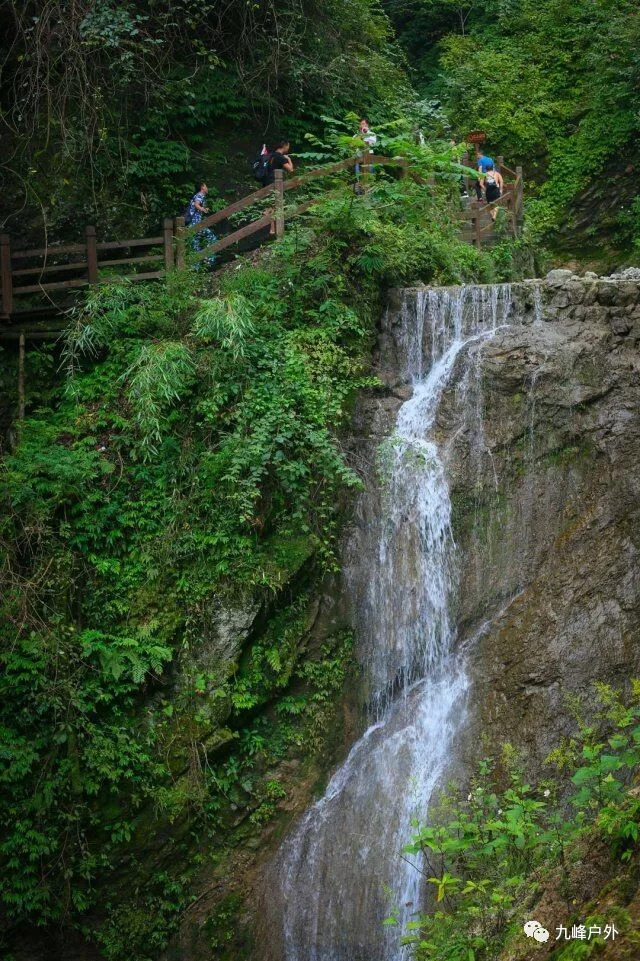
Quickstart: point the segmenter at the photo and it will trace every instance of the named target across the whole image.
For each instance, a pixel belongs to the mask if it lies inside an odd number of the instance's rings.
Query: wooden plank
[[[174,231],[176,247],[175,250],[175,257],[176,267],[181,270],[185,265],[185,222],[184,218],[180,216],[175,218],[174,223]]]
[[[163,245],[163,235],[154,237],[128,240],[123,241],[101,242],[96,245],[98,251],[124,249],[130,247]]]
[[[114,260],[100,261],[98,265],[100,268],[110,266],[117,266],[121,265],[125,266],[133,264],[153,262],[163,259],[164,253],[157,253],[138,257],[115,259]]]
[[[2,234],[0,237],[0,308],[3,313],[10,314],[13,307],[13,282],[11,268],[11,259],[10,238],[8,234]]]
[[[95,226],[89,225],[85,228],[86,243],[87,275],[89,284],[95,285],[98,281],[98,258],[97,251],[96,230]]]
[[[314,169],[286,181],[284,187],[285,191],[291,190],[315,179],[343,171],[353,167],[356,161],[355,158],[347,160],[325,167]]]
[[[284,175],[282,169],[274,171],[275,208],[275,227],[277,239],[281,239],[284,235],[285,226],[284,211]]]
[[[367,164],[375,164],[391,166],[406,163],[405,158],[399,157],[389,157],[382,155],[370,154],[366,154],[359,160],[364,163],[365,159]]]
[[[286,213],[286,217],[289,218],[300,215],[305,212],[312,207],[314,203],[318,202],[319,197],[314,197],[302,203],[292,210]]]
[[[30,250],[20,250],[12,252],[12,259],[22,259],[39,256],[52,256],[60,254],[81,253],[85,252],[85,244],[75,244],[73,245],[63,245],[59,246],[53,245],[48,247]]]
[[[0,341],[7,342],[19,340],[22,333],[26,340],[42,340],[49,339],[54,340],[58,339],[65,328],[63,327],[43,327],[33,330],[26,330],[22,331],[10,328],[6,330],[0,329]]]
[[[196,253],[193,258],[196,262],[211,256],[215,253],[228,247],[270,225],[273,218],[273,212],[269,211],[266,215],[233,233],[219,240],[213,244]]]
[[[474,201],[472,204],[472,209],[474,212],[474,243],[477,248],[481,248],[481,234],[480,221],[481,207],[479,201]]]
[[[515,193],[516,197],[515,206],[515,210],[516,226],[517,230],[521,230],[523,223],[524,216],[523,193],[523,172],[521,166],[517,166],[516,169],[517,175],[515,185]]]
[[[274,184],[269,184],[226,207],[222,210],[216,212],[205,218],[197,224],[185,229],[185,236],[193,236],[201,230],[219,222],[240,211],[258,200],[263,199],[274,192]]]
[[[18,369],[18,421],[23,421],[25,416],[25,392],[24,373],[25,351],[25,337],[24,333],[20,333],[19,338]]]
[[[71,280],[32,285],[21,287],[14,287],[14,295],[49,291],[66,288],[72,289],[82,287],[88,285],[88,280],[84,279],[71,279]]]
[[[76,270],[86,270],[87,266],[86,261],[80,261],[72,264],[44,265],[38,267],[15,269],[11,272],[13,277],[41,275],[48,273],[53,273],[66,272]]]
[[[173,232],[173,222],[172,218],[165,218],[163,222],[164,252],[165,271],[171,271],[174,266]],[[143,258],[138,258],[137,263]]]

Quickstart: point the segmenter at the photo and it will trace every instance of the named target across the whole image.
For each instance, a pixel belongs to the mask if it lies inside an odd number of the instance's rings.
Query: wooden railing
[[[285,194],[320,178],[335,175],[361,165],[363,183],[370,181],[369,166],[397,166],[402,177],[411,177],[429,188],[435,185],[434,175],[423,181],[406,159],[364,154],[310,171],[285,181],[281,170],[274,171],[274,182],[206,217],[196,225],[186,227],[183,218],[164,219],[162,235],[118,241],[97,242],[95,226],[86,227],[84,243],[12,251],[9,234],[0,235],[0,318],[15,315],[14,304],[17,297],[40,294],[52,301],[50,294],[117,280],[143,281],[162,277],[175,267],[184,267],[187,262],[205,259],[269,227],[277,239],[283,237],[286,221],[303,213],[317,201],[317,195],[291,208],[285,208]],[[489,205],[474,201],[460,213],[462,239],[479,247],[494,235],[494,225],[490,212],[492,206],[506,209],[514,235],[521,229],[523,210],[522,169],[510,170],[499,157],[499,168],[514,179],[506,180],[503,197]],[[187,248],[202,229],[211,228],[254,204],[272,198],[272,204],[258,218],[187,256]],[[100,273],[106,268],[125,268],[125,272],[111,276]],[[142,264],[156,267],[151,270],[136,271]],[[469,177],[466,190],[471,190]]]
[[[0,261],[1,289],[0,314],[13,314],[15,298],[26,295],[54,293],[125,278],[133,282],[161,278],[174,266],[174,221],[168,217],[163,223],[163,233],[158,236],[117,241],[97,242],[95,226],[86,226],[84,244],[53,245],[37,249],[12,250],[9,234],[0,235]],[[124,267],[126,272],[111,276],[99,276],[102,269]],[[131,272],[129,268],[143,264],[154,265],[156,269]]]

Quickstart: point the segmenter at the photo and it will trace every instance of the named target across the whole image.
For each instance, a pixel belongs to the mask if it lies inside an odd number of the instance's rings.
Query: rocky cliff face
[[[588,693],[593,680],[622,685],[640,669],[639,623],[640,576],[637,569],[639,484],[635,467],[640,444],[640,389],[637,383],[640,335],[640,285],[635,277],[577,277],[566,271],[554,271],[545,279],[510,286],[393,291],[381,326],[376,366],[384,387],[363,398],[356,413],[351,455],[366,484],[345,537],[343,598],[359,637],[360,698],[396,745],[390,770],[420,727],[426,768],[435,760],[432,725],[418,723],[425,698],[396,699],[405,704],[401,730],[393,728],[394,710],[375,700],[380,678],[408,638],[428,627],[422,620],[425,540],[416,500],[406,497],[406,518],[389,483],[401,407],[412,395],[411,371],[421,384],[441,353],[448,325],[460,326],[468,345],[451,369],[437,404],[437,416],[425,435],[436,447],[416,447],[416,456],[440,458],[449,487],[456,547],[455,637],[469,683],[455,713],[463,715],[441,779],[468,772],[483,749],[481,734],[497,743],[508,739],[525,753],[531,774],[569,726],[567,696]],[[349,878],[352,860],[363,861],[398,815],[396,800],[388,794],[389,772],[372,763],[366,743],[368,731],[330,783],[326,796],[294,832],[258,887],[269,891],[264,906],[269,944],[255,959],[342,958],[396,958],[392,944],[381,949],[381,909],[369,888],[385,881],[394,857],[390,852],[361,866],[359,884]],[[395,794],[407,793],[419,777],[416,769],[409,777],[397,776]],[[405,469],[416,481],[433,467],[408,460]],[[381,536],[385,514],[393,512],[394,537]],[[283,902],[277,888],[284,877],[291,888]],[[402,687],[405,661],[401,651],[396,683]],[[356,912],[338,906],[360,899],[363,907]],[[374,797],[387,827],[375,822]],[[433,707],[433,724],[450,724]],[[349,858],[340,869],[334,850]],[[392,567],[382,555],[394,550]]]
[[[456,752],[461,761],[473,754],[481,731],[519,744],[533,761],[542,759],[567,726],[566,699],[572,693],[586,694],[593,680],[622,684],[640,670],[639,472],[640,438],[640,284],[634,276],[612,278],[578,277],[566,271],[552,271],[546,279],[512,286],[511,322],[484,345],[470,374],[453,382],[444,395],[437,421],[438,440],[446,452],[460,570],[458,643],[468,649],[472,685],[468,698],[468,720]],[[374,447],[389,430],[407,387],[399,373],[403,349],[401,311],[414,310],[423,292],[415,290],[393,293],[380,342],[379,370],[389,390],[384,398],[364,404],[360,413],[361,447]],[[369,497],[361,508],[359,524],[366,526],[366,513],[377,500]]]

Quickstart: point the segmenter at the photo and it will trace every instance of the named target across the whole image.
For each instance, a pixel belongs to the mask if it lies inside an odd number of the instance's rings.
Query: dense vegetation
[[[554,958],[576,961],[598,954],[611,936],[611,925],[621,935],[629,934],[628,945],[638,944],[634,920],[622,906],[636,888],[632,871],[623,868],[634,859],[640,834],[640,803],[637,780],[640,769],[640,682],[635,682],[628,700],[601,683],[597,686],[595,711],[578,702],[569,705],[576,724],[576,735],[552,751],[547,761],[551,774],[535,786],[530,783],[522,759],[506,744],[501,757],[486,757],[468,788],[451,787],[432,816],[431,825],[415,824],[416,832],[405,853],[413,857],[422,855],[435,895],[435,910],[410,925],[405,938],[419,961],[489,961],[522,941],[522,924],[532,917],[547,925]],[[602,899],[584,903],[584,873],[600,871]],[[573,923],[588,929],[582,939],[567,940],[552,924],[571,930]],[[386,923],[397,923],[393,914]]]
[[[24,238],[72,239],[94,220],[103,236],[146,232],[182,207],[196,176],[207,176],[212,205],[252,184],[248,161],[264,139],[287,130],[297,150],[316,163],[336,148],[350,153],[353,118],[323,138],[325,120],[354,110],[369,115],[385,148],[410,154],[423,173],[441,169],[438,193],[382,175],[364,200],[343,181],[259,261],[234,264],[214,278],[188,269],[155,286],[114,285],[92,292],[74,313],[62,348],[29,349],[27,419],[9,432],[0,469],[0,890],[3,938],[17,924],[76,926],[114,961],[156,961],[197,889],[201,865],[222,864],[231,845],[256,844],[290,785],[272,771],[295,751],[306,760],[324,757],[339,725],[334,712],[350,669],[350,637],[340,631],[325,644],[309,646],[307,605],[319,578],[336,567],[335,544],[343,510],[360,479],[343,446],[357,390],[372,385],[369,360],[383,290],[392,284],[517,277],[529,253],[528,241],[497,244],[489,257],[457,242],[451,215],[458,174],[444,145],[478,126],[488,131],[490,151],[523,163],[531,180],[527,227],[538,243],[555,240],[571,209],[579,217],[581,191],[615,168],[617,192],[630,200],[610,234],[629,260],[640,233],[640,207],[625,160],[637,141],[638,13],[629,0],[502,2],[481,7],[452,0],[228,0],[149,0],[145,2],[24,0],[0,6],[0,117],[3,225]],[[216,633],[223,613],[230,613],[245,647],[221,651]],[[223,907],[209,934],[212,949],[225,949],[231,906]],[[497,862],[480,855],[464,881],[482,886]],[[15,364],[7,351],[0,375],[7,396],[15,397]],[[475,826],[502,802],[483,785]],[[458,889],[444,892],[466,925],[471,901]],[[513,790],[528,812],[530,793],[514,773]],[[545,805],[531,843],[554,822]],[[509,862],[510,879],[529,867]],[[533,865],[541,851],[525,848]]]
[[[99,222],[101,231],[110,236],[124,224],[141,232],[182,207],[196,177],[207,176],[213,193],[250,181],[250,164],[266,136],[274,138],[284,129],[297,142],[320,115],[376,103],[385,109],[406,99],[408,85],[399,64],[402,58],[390,41],[390,27],[376,0],[289,0],[283,2],[232,0],[222,6],[214,0],[126,2],[83,0],[70,6],[62,0],[27,0],[0,6],[0,76],[3,191],[1,200],[12,231],[24,231],[33,217],[40,233],[44,224],[53,236],[78,231],[87,222]]]
[[[470,129],[486,130],[491,154],[500,153],[524,166],[531,183],[538,181],[537,198],[528,205],[529,227],[553,240],[584,191],[595,184],[598,189],[586,198],[574,220],[580,221],[583,242],[604,231],[612,233],[617,243],[626,245],[631,237],[638,239],[637,158],[640,124],[635,102],[640,76],[640,17],[634,0],[503,0],[490,4],[477,4],[463,0],[385,0],[385,6],[397,27],[399,37],[411,60],[431,131],[462,137]],[[572,237],[565,230],[564,245]]]
[[[557,244],[576,242],[567,226],[578,225],[581,244],[603,231],[618,247],[626,247],[640,235],[635,166],[639,128],[635,99],[640,78],[640,19],[634,0],[519,0],[480,5],[462,0],[352,0],[346,2],[231,0],[222,8],[211,2],[96,3],[92,0],[67,5],[58,0],[26,0],[0,7],[0,91],[4,219],[13,231],[74,235],[89,221],[97,221],[104,235],[135,226],[142,232],[181,208],[195,178],[205,174],[212,188],[211,201],[250,183],[249,161],[264,141],[286,130],[299,152],[306,130],[317,130],[322,114],[338,116],[350,109],[368,115],[376,126],[400,112],[411,113],[425,135],[462,140],[472,127],[487,131],[489,151],[523,164],[536,199],[528,208],[529,228]]]
[[[331,193],[257,265],[240,264],[212,279],[194,270],[170,276],[167,286],[113,285],[93,291],[67,331],[61,375],[45,395],[34,394],[16,448],[2,460],[2,656],[0,724],[3,740],[0,895],[10,919],[72,920],[106,902],[107,920],[89,928],[111,958],[153,957],[182,906],[191,873],[200,865],[207,836],[220,857],[240,807],[249,835],[274,813],[274,802],[286,789],[265,772],[301,743],[311,756],[325,745],[330,711],[348,664],[348,640],[340,634],[329,645],[305,654],[306,596],[315,575],[331,569],[340,506],[360,481],[340,448],[355,392],[371,380],[368,359],[383,289],[419,277],[441,281],[493,278],[496,268],[488,256],[458,242],[448,220],[447,191],[435,198],[419,184],[382,177],[364,201],[338,179]],[[241,652],[215,648],[215,621],[225,609],[250,619],[261,609],[264,627]],[[154,861],[143,840],[172,822],[181,854],[169,868],[167,851]],[[135,910],[104,884],[125,863],[129,878],[145,878]],[[511,270],[512,247],[494,261]],[[430,243],[419,242],[429,224]]]

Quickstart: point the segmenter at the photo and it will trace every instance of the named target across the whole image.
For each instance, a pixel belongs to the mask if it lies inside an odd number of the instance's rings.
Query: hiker
[[[264,145],[260,156],[253,165],[254,174],[259,181],[265,187],[274,183],[276,170],[282,170],[292,174],[294,170],[294,165],[289,155],[290,143],[288,139],[282,138],[273,149],[268,151]],[[270,236],[275,236],[275,222],[272,218],[269,232]]]
[[[476,143],[475,150],[475,163],[477,171],[481,174],[486,173],[489,169],[494,167],[494,162],[492,158],[484,154],[480,145]],[[482,189],[481,177],[476,179],[476,194],[478,201],[481,201],[483,196]]]
[[[278,144],[271,152],[269,163],[269,170],[267,184],[274,182],[276,170],[280,169],[289,173],[294,173],[294,165],[289,155],[290,143],[287,139],[281,139]]]
[[[199,185],[189,204],[187,215],[185,219],[189,226],[192,226],[200,223],[205,215],[209,213],[206,203],[206,197],[208,190],[207,184],[203,180]],[[192,247],[196,252],[216,242],[218,238],[211,229],[205,227],[195,233],[192,238]],[[215,254],[205,259],[205,263],[212,264],[215,262]]]
[[[364,118],[360,120],[359,127],[359,133],[360,137],[365,143],[369,151],[372,153],[377,143],[377,136],[370,128],[368,120]],[[355,167],[355,172],[357,180],[359,180],[361,169],[360,163],[356,162]],[[371,164],[369,167],[369,172],[373,174],[374,168]],[[360,155],[360,151],[358,151],[358,155]]]
[[[290,143],[287,139],[281,139],[275,148],[269,149],[264,144],[259,156],[253,164],[253,171],[256,178],[264,187],[274,183],[276,170],[280,169],[290,173],[294,172],[294,166],[289,155]]]
[[[502,176],[494,167],[493,163],[490,164],[483,178],[486,204],[491,204],[498,200],[502,195],[504,184]],[[495,221],[497,216],[497,207],[493,206],[490,211],[491,218]]]

